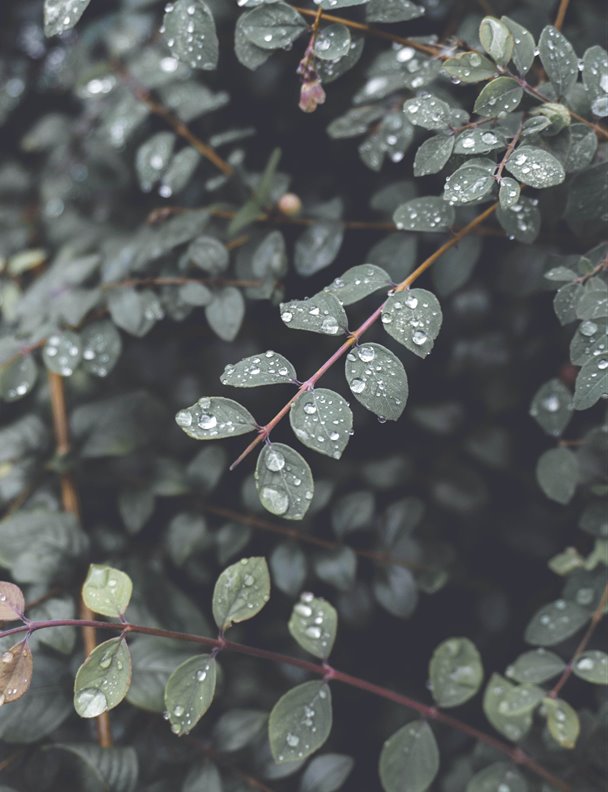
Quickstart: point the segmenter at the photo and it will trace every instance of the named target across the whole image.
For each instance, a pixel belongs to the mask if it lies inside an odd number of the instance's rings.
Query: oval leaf
[[[575,603],[560,599],[541,607],[533,617],[526,628],[524,637],[528,643],[541,646],[550,646],[560,643],[576,633],[590,618],[589,611]]]
[[[391,278],[385,270],[373,264],[363,264],[349,269],[342,275],[336,278],[325,290],[335,295],[342,305],[350,305],[379,290],[384,288],[388,289],[392,284]]]
[[[429,675],[433,697],[439,706],[444,707],[458,706],[473,697],[480,687],[483,679],[483,668],[480,655],[473,643],[465,638],[451,638],[441,643],[435,650],[430,662]]]
[[[538,189],[547,188],[562,183],[565,178],[565,171],[560,161],[550,153],[538,147],[522,145],[518,147],[509,158],[506,163],[506,168],[522,183]]]
[[[434,232],[448,230],[452,225],[455,218],[454,208],[440,197],[426,197],[413,199],[399,206],[392,217],[398,230]]]
[[[546,697],[543,701],[543,709],[546,715],[548,729],[551,735],[562,748],[571,749],[575,747],[580,731],[580,724],[577,712],[566,702],[562,699],[557,699]]]
[[[11,621],[19,619],[24,613],[25,609],[25,602],[22,590],[16,585],[10,582],[4,581],[0,581],[0,621]]]
[[[22,697],[30,686],[32,677],[32,657],[30,649],[25,641],[21,641],[0,655],[0,706],[5,703],[15,701]]]
[[[383,306],[381,319],[385,330],[394,338],[420,357],[426,357],[431,351],[442,324],[442,313],[440,305],[436,297],[431,293],[422,289],[412,289],[401,293],[397,293],[389,297]]]
[[[270,350],[262,354],[248,357],[232,365],[227,365],[220,379],[222,384],[237,387],[254,387],[273,384],[292,383],[297,380],[296,370],[289,360],[277,353]]]
[[[192,68],[211,70],[216,68],[219,54],[219,46],[213,17],[206,3],[202,0],[178,0],[166,6],[166,10],[161,31],[170,50],[177,59],[187,64]]]
[[[340,458],[350,438],[353,422],[353,415],[345,399],[337,393],[331,390],[323,388],[317,388],[302,393],[292,405],[289,415],[292,428],[297,437],[303,444],[312,449],[336,459]]]
[[[314,483],[310,468],[302,456],[289,446],[277,442],[264,447],[259,455],[255,473],[256,487],[261,504],[271,513],[286,519],[302,519],[309,507],[314,494]]]
[[[240,435],[256,429],[256,421],[247,409],[234,400],[222,397],[202,397],[193,405],[178,412],[175,418],[176,422],[185,433],[197,440],[217,439]]]
[[[475,775],[467,785],[466,792],[502,792],[507,790],[510,792],[528,792],[528,786],[524,778],[520,775],[518,771],[505,762],[497,762],[475,774]]]
[[[408,792],[423,792],[429,788],[439,770],[439,754],[434,735],[428,724],[422,721],[413,721],[400,729],[385,742],[380,757],[379,770],[383,788],[387,792],[403,792],[406,787]]]
[[[129,688],[131,677],[131,657],[125,639],[117,637],[98,645],[79,668],[74,683],[74,706],[78,714],[84,718],[93,718],[117,706],[125,697]]]
[[[288,625],[289,630],[292,636],[303,649],[320,658],[325,660],[331,652],[335,640],[337,629],[337,613],[331,604],[321,598],[315,598],[310,592],[305,592],[300,596],[300,600],[294,607]]]
[[[216,681],[216,660],[210,654],[202,654],[188,659],[180,665],[170,676],[165,687],[164,700],[166,709],[165,716],[171,724],[171,731],[179,736],[189,733],[207,711],[212,702],[215,693]]]
[[[539,459],[537,464],[536,473],[539,484],[546,496],[552,500],[564,504],[568,503],[574,495],[577,486],[579,473],[577,458],[573,452],[566,448],[555,448],[545,452]]]
[[[329,292],[321,292],[306,300],[294,300],[280,305],[281,319],[290,328],[330,335],[336,335],[347,330],[348,322],[343,308],[338,298]]]
[[[407,376],[403,364],[390,350],[380,344],[366,343],[348,353],[345,364],[346,379],[353,394],[361,404],[381,418],[387,420],[396,420],[401,416],[407,400],[409,391]]]
[[[235,623],[247,620],[258,614],[268,601],[270,596],[270,578],[267,563],[263,557],[251,557],[242,559],[224,570],[220,575],[214,588],[212,608],[215,621],[218,627],[222,632],[229,628]]]
[[[519,656],[515,662],[506,669],[506,676],[520,683],[526,683],[539,684],[548,680],[562,673],[565,667],[564,661],[557,654],[541,648],[526,652]]]
[[[578,657],[573,665],[574,674],[585,681],[595,684],[604,685],[608,685],[608,654],[598,650],[587,650]]]
[[[271,712],[269,719],[269,738],[272,754],[275,760],[279,764],[301,760],[312,754],[324,744],[330,733],[332,722],[332,712],[331,693],[328,685],[321,681],[311,681],[293,688],[280,698]]]
[[[90,609],[96,613],[112,617],[121,616],[125,611],[129,603],[132,593],[133,585],[129,576],[123,572],[108,566],[91,564],[82,589],[82,596],[85,603]]]

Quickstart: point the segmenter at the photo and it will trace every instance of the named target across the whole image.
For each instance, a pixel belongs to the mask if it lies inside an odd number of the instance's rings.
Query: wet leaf
[[[120,334],[111,322],[103,320],[98,322],[94,322],[83,329],[81,335],[83,366],[88,372],[98,377],[106,377],[114,367],[122,351],[122,342]]]
[[[112,617],[118,617],[124,614],[129,603],[133,589],[133,585],[129,576],[121,571],[105,565],[90,564],[87,577],[83,585],[82,592],[83,601],[93,612]]]
[[[565,178],[565,171],[559,160],[547,151],[533,146],[522,145],[517,148],[507,161],[506,167],[521,183],[540,189],[551,187],[561,183]]]
[[[509,790],[509,792],[528,792],[528,786],[526,781],[515,768],[504,762],[497,762],[475,774],[466,787],[466,792],[496,792]]]
[[[25,608],[25,602],[22,590],[16,585],[10,582],[4,581],[0,581],[0,621],[13,621],[18,619],[24,614]]]
[[[541,62],[559,97],[565,96],[576,81],[578,76],[578,58],[571,44],[558,29],[552,26],[545,26],[541,32],[538,45],[538,49]]]
[[[496,216],[500,224],[509,237],[524,243],[529,244],[535,241],[540,231],[541,219],[539,210],[535,202],[526,196],[522,196],[515,205],[507,209],[500,206],[497,210]]]
[[[578,462],[574,453],[566,448],[555,448],[547,451],[539,458],[536,470],[537,479],[541,488],[547,497],[562,504],[568,503],[574,496],[578,482],[579,474]]]
[[[514,79],[505,76],[501,76],[488,83],[480,92],[475,102],[474,108],[474,112],[485,117],[495,117],[502,113],[506,114],[514,111],[520,103],[523,96],[523,90]]]
[[[32,389],[36,381],[38,372],[36,364],[31,355],[18,358],[11,363],[3,364],[0,363],[0,397],[7,402],[17,401],[27,395]]]
[[[307,277],[330,265],[337,256],[343,240],[343,225],[338,221],[320,221],[311,225],[300,235],[295,244],[294,259],[294,266],[299,275]]]
[[[487,16],[482,19],[479,29],[479,39],[484,49],[493,60],[499,65],[504,66],[510,61],[513,53],[514,45],[514,40],[508,26],[503,22],[492,16]]]
[[[166,6],[162,29],[165,40],[172,54],[179,60],[196,69],[211,70],[216,68],[219,55],[219,46],[213,16],[204,0],[176,0]]]
[[[204,440],[236,436],[256,430],[256,421],[247,409],[234,400],[222,397],[202,397],[193,405],[177,412],[175,419],[177,424],[186,434],[195,439]]]
[[[390,335],[420,357],[426,357],[431,351],[441,326],[442,320],[441,308],[437,299],[432,293],[422,289],[411,289],[401,293],[397,293],[389,297],[382,309],[382,322],[385,329]]]
[[[428,724],[422,721],[412,721],[401,728],[384,743],[380,757],[379,769],[382,785],[385,792],[404,792],[404,779],[407,779],[407,792],[423,792],[430,787],[439,769],[439,753],[434,735]]]
[[[512,59],[520,75],[525,75],[531,68],[535,58],[535,43],[534,38],[530,32],[523,26],[506,16],[502,16],[501,20],[511,33],[514,43],[512,55]]]
[[[270,596],[270,578],[267,564],[264,558],[258,557],[242,558],[236,563],[226,568],[220,575],[215,585],[213,595],[213,613],[216,624],[222,633],[236,623],[251,619],[261,611],[268,601]]]
[[[499,200],[500,206],[504,211],[509,209],[518,203],[520,196],[521,189],[519,183],[513,179],[508,177],[504,177],[500,180],[499,195]]]
[[[292,383],[297,379],[296,370],[289,360],[277,353],[269,350],[267,352],[245,358],[235,364],[228,364],[220,378],[222,384],[237,387],[255,387],[264,385]]]
[[[332,712],[331,693],[328,685],[321,681],[311,681],[297,686],[281,697],[272,710],[269,719],[269,738],[272,755],[278,764],[297,761],[311,755],[325,743],[331,730],[332,720]]]
[[[573,671],[576,676],[590,683],[601,685],[608,685],[608,654],[598,650],[587,650],[577,657],[573,664]]]
[[[45,0],[44,5],[44,33],[48,37],[60,34],[74,27],[80,19],[89,4],[90,0]]]
[[[498,73],[496,67],[488,58],[477,52],[465,52],[447,60],[443,63],[442,70],[447,75],[453,80],[457,80],[462,83],[475,83],[489,79],[493,77]]]
[[[530,415],[534,418],[547,434],[554,436],[560,436],[572,418],[572,394],[560,380],[553,379],[541,386],[534,396],[530,408]]]
[[[493,175],[484,168],[476,165],[465,164],[459,168],[446,179],[444,193],[444,199],[452,205],[461,205],[477,202],[490,194],[495,182]]]
[[[367,343],[355,348],[347,354],[345,364],[346,379],[353,394],[361,404],[384,420],[397,420],[401,415],[407,401],[409,390],[407,376],[402,363],[390,350],[379,344]]]
[[[522,684],[540,684],[562,673],[565,667],[565,663],[558,655],[543,648],[526,652],[520,655],[513,664],[506,669],[506,676]]]
[[[264,447],[259,455],[255,471],[256,487],[261,504],[273,514],[288,519],[301,520],[309,508],[314,492],[314,483],[310,468],[302,456],[289,446],[279,443],[274,443]]]
[[[424,141],[418,148],[415,155],[414,164],[414,176],[418,177],[440,172],[449,160],[455,145],[455,137],[452,135],[439,134]]]
[[[414,97],[406,101],[403,106],[403,111],[405,115],[412,124],[430,130],[441,129],[447,127],[450,119],[450,106],[442,100],[432,95]]]
[[[344,25],[334,23],[320,29],[316,37],[313,49],[316,57],[322,60],[327,60],[334,61],[343,57],[349,52],[351,44],[351,35],[349,29]]]
[[[338,298],[329,292],[323,291],[306,300],[294,300],[280,305],[281,319],[287,326],[293,329],[302,330],[330,335],[335,335],[345,332],[348,326],[346,314]]]
[[[159,180],[169,165],[175,144],[175,134],[168,132],[159,132],[150,138],[138,148],[135,160],[136,171],[141,189],[148,193]]]
[[[574,409],[579,410],[588,409],[608,394],[608,354],[607,356],[593,359],[590,360],[583,365],[577,377],[573,402]]]
[[[543,701],[543,709],[546,715],[548,729],[551,735],[562,748],[571,749],[575,747],[580,731],[580,725],[579,718],[576,712],[567,702],[562,699],[555,699],[547,696]]]
[[[339,754],[326,754],[315,758],[309,763],[301,778],[299,792],[335,792],[340,789],[351,772],[355,764],[351,757]]]
[[[295,39],[304,31],[306,24],[302,16],[285,3],[277,2],[266,5],[260,5],[245,14],[242,19],[241,28],[244,34],[250,43],[264,50],[272,50],[282,48],[288,48]]]
[[[31,683],[33,666],[30,648],[24,640],[0,653],[0,705],[18,700],[27,692]]]
[[[168,680],[165,688],[164,699],[167,717],[171,725],[171,731],[178,736],[186,735],[193,729],[210,707],[214,697],[216,685],[216,659],[209,654],[202,654],[190,658],[177,667]]]
[[[121,637],[116,637],[96,646],[78,670],[74,684],[74,706],[78,715],[84,718],[93,718],[117,706],[125,697],[129,688],[131,677],[131,656],[125,640]]]
[[[429,669],[429,675],[433,697],[440,707],[447,707],[458,706],[473,697],[479,689],[483,680],[483,667],[479,653],[473,643],[465,638],[450,638],[439,645],[435,650],[431,659]]]
[[[303,649],[317,657],[326,660],[331,653],[336,636],[338,619],[336,609],[324,599],[314,597],[310,592],[305,592],[300,596],[300,600],[294,607],[288,625],[289,631],[292,636]]]
[[[411,200],[399,206],[392,217],[398,230],[414,231],[437,232],[448,230],[453,224],[455,216],[453,207],[440,197],[424,197]]]
[[[353,415],[345,399],[337,393],[331,390],[323,388],[314,388],[302,393],[292,406],[289,413],[290,423],[295,434],[304,445],[323,454],[339,459],[349,441],[353,423]]]
[[[576,633],[586,624],[590,617],[589,611],[573,602],[560,599],[546,605],[539,609],[527,625],[524,637],[528,643],[539,646],[552,646],[560,643]]]
[[[205,314],[210,326],[220,339],[228,342],[234,340],[240,330],[245,311],[245,302],[240,290],[232,286],[227,286],[215,291],[211,303],[205,307]]]
[[[494,673],[488,683],[484,694],[483,705],[484,712],[494,728],[511,741],[516,742],[522,739],[528,732],[532,724],[532,715],[529,711],[518,715],[504,715],[504,700],[507,694],[516,687],[501,675]]]
[[[385,270],[373,264],[363,264],[351,268],[333,281],[325,290],[336,296],[342,305],[350,305],[381,289],[388,289],[392,284],[391,278]]]

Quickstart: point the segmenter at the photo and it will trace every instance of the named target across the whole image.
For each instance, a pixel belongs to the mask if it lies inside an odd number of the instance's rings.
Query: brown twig
[[[60,375],[49,371],[48,378],[57,456],[61,458],[69,454],[71,447],[70,441],[64,381]],[[62,501],[64,510],[74,515],[80,523],[80,506],[77,492],[72,475],[66,471],[60,474],[60,482]],[[97,731],[97,738],[100,746],[104,748],[111,747],[112,743],[109,716],[106,711],[96,719]],[[83,632],[83,640],[85,652],[87,656],[96,648],[96,636],[94,627],[84,627]],[[81,619],[87,621],[93,619],[93,613],[81,599],[79,611]]]
[[[218,277],[198,278],[194,278],[175,276],[166,276],[158,277],[150,276],[152,277],[132,278],[116,281],[110,281],[103,284],[103,290],[110,290],[118,288],[126,288],[140,286],[186,285],[192,283],[208,285],[234,286],[244,288],[253,288],[261,286],[261,281],[253,279],[229,279]]]
[[[562,29],[566,14],[569,6],[570,0],[560,0],[557,12],[555,19],[554,25],[558,30]]]
[[[564,670],[562,674],[548,695],[551,698],[557,698],[557,696],[572,674],[577,660],[585,651],[596,629],[604,614],[605,609],[608,604],[608,585],[607,583],[597,606],[592,614],[590,623],[585,633],[577,646],[571,659]]]

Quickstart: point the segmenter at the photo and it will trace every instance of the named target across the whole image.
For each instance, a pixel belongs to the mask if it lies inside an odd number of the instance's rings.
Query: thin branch
[[[232,470],[262,442],[267,439],[271,431],[289,412],[293,403],[306,391],[311,390],[322,376],[357,343],[367,330],[377,322],[380,317],[385,303],[383,302],[346,340],[330,358],[307,380],[302,384],[294,395],[274,417],[266,425],[261,427],[257,436],[233,463],[230,468]],[[433,263],[491,216],[499,204],[494,203],[480,214],[442,245],[395,288],[394,293],[401,292],[409,288]]]
[[[548,695],[550,698],[556,698],[563,687],[573,673],[575,665],[579,657],[584,653],[602,618],[608,602],[608,584],[606,584],[601,598],[591,617],[589,626],[575,650],[573,655],[560,677]]]
[[[522,750],[475,728],[447,714],[435,707],[423,703],[390,689],[338,670],[325,663],[317,663],[288,655],[220,638],[212,638],[189,633],[133,624],[76,619],[64,619],[32,622],[0,632],[0,638],[25,633],[30,634],[38,630],[64,626],[81,627],[92,627],[99,630],[112,630],[124,633],[136,633],[189,642],[222,651],[228,651],[298,668],[320,677],[328,682],[335,681],[354,687],[414,711],[425,718],[450,727],[476,739],[508,757],[513,762],[523,766],[562,792],[571,792],[571,786],[539,764]]]
[[[65,394],[64,380],[61,376],[49,371],[48,378],[57,455],[62,458],[69,454],[71,447],[69,434],[68,417]],[[71,473],[63,472],[60,477],[62,501],[65,511],[71,513],[80,523],[80,506],[77,492]],[[103,748],[112,747],[112,739],[108,712],[105,712],[96,719],[98,743]],[[83,630],[83,640],[85,652],[87,656],[93,651],[96,645],[95,628],[85,628]],[[92,612],[81,599],[79,611],[82,620],[91,620],[93,616]]]
[[[554,25],[558,30],[562,29],[567,11],[569,6],[570,0],[560,0],[559,5],[555,19]]]
[[[166,276],[158,277],[150,276],[152,277],[132,278],[116,281],[107,282],[103,284],[102,289],[107,290],[140,286],[186,285],[192,283],[207,285],[211,285],[232,286],[244,288],[252,288],[261,286],[261,281],[253,279],[228,279],[220,277],[195,278],[175,276]]]

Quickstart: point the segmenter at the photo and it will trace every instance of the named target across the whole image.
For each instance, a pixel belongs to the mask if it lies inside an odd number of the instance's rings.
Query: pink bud
[[[284,193],[277,202],[277,207],[281,213],[289,217],[297,216],[302,211],[302,202],[299,196],[293,193]]]
[[[311,81],[306,81],[302,83],[300,96],[299,107],[302,111],[309,113],[314,112],[319,104],[323,104],[326,99],[326,94],[319,80],[316,79]]]

